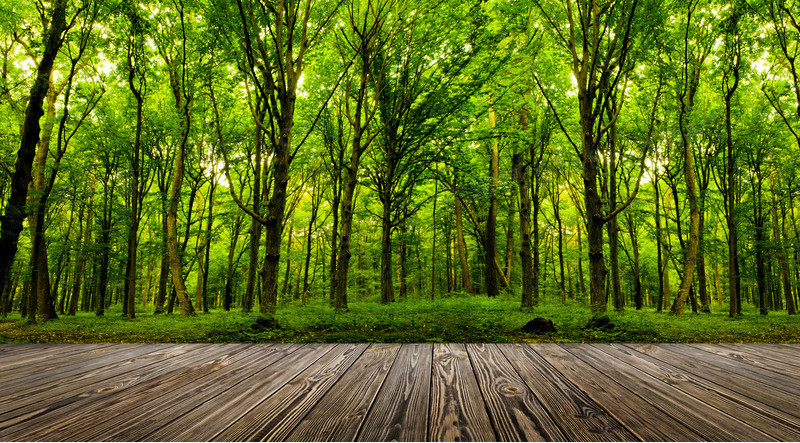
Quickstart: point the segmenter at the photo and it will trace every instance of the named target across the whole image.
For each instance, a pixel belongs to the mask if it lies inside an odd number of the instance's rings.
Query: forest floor
[[[508,296],[493,298],[458,294],[435,300],[411,299],[385,305],[372,301],[354,301],[349,303],[349,312],[337,312],[324,301],[315,299],[305,306],[295,301],[281,304],[275,317],[279,327],[268,328],[257,324],[258,313],[246,314],[237,309],[227,312],[220,310],[185,318],[178,315],[152,315],[150,311],[137,313],[133,321],[122,317],[120,305],[112,306],[102,318],[90,313],[79,313],[75,318],[64,315],[57,319],[29,327],[17,312],[0,321],[0,342],[41,343],[82,343],[279,342],[405,342],[410,343],[443,342],[669,342],[681,343],[702,342],[800,342],[800,316],[789,316],[783,311],[762,316],[749,304],[740,319],[728,319],[726,304],[709,314],[687,314],[681,317],[656,312],[652,307],[639,311],[630,307],[622,312],[608,311],[611,326],[590,328],[586,325],[592,317],[586,304],[573,301],[548,301],[531,311],[519,311],[519,299]],[[521,328],[535,316],[552,320],[557,332],[539,335],[525,333]]]

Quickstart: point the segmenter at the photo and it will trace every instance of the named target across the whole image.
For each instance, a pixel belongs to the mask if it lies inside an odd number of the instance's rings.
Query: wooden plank
[[[530,347],[523,344],[499,344],[498,346],[533,393],[558,427],[560,435],[548,433],[548,439],[552,441],[638,441],[638,437],[622,426],[601,407],[561,373],[554,368]]]
[[[800,412],[797,407],[800,402],[800,398],[755,380],[722,369],[703,360],[687,356],[677,351],[668,348],[663,345],[643,344],[645,345],[627,345],[633,349],[641,353],[655,363],[664,362],[668,363],[679,368],[684,372],[688,372],[704,379],[721,385],[736,392],[791,415],[800,418]]]
[[[784,364],[792,366],[796,368],[800,368],[800,355],[795,354],[792,350],[780,345],[774,344],[719,344],[719,346],[732,352],[739,351],[748,353],[748,356],[752,358],[760,358],[769,362],[778,361]]]
[[[340,344],[330,351],[266,400],[255,406],[225,430],[211,438],[216,441],[283,441],[286,437],[336,381],[350,368],[353,363],[367,348],[368,344]]]
[[[716,384],[705,380],[696,376],[688,375],[677,368],[667,363],[656,364],[643,358],[641,354],[624,345],[593,345],[599,350],[631,365],[651,376],[656,378],[750,425],[770,435],[776,439],[784,441],[800,441],[800,421],[796,418]]]
[[[435,344],[433,352],[433,364],[431,386],[431,399],[428,441],[495,441],[496,437],[466,351],[465,344]]]
[[[240,359],[230,361],[228,365],[219,370],[196,379],[181,388],[162,393],[150,400],[142,400],[120,409],[112,418],[90,427],[79,427],[59,434],[59,439],[73,441],[108,441],[122,433],[126,433],[125,441],[138,441],[157,428],[158,424],[162,425],[178,418],[205,402],[215,403],[216,397],[237,384],[246,380],[261,370],[279,361],[287,355],[298,349],[303,345],[272,344],[262,345],[231,345],[235,346],[247,346]],[[159,414],[152,413],[160,410]]]
[[[154,352],[126,359],[93,371],[89,371],[66,382],[56,383],[49,381],[32,389],[20,388],[20,392],[4,398],[0,402],[0,428],[45,412],[49,408],[57,408],[86,397],[95,397],[108,395],[114,390],[154,377],[163,372],[182,365],[200,357],[199,353],[195,356],[194,351],[211,349],[213,345],[203,344],[183,344],[160,349],[153,344]],[[158,367],[153,365],[159,363]]]
[[[648,375],[631,365],[609,356],[591,347],[580,345],[562,345],[572,354],[605,373],[616,381],[629,386],[635,386],[637,390],[646,392],[646,400],[672,417],[678,417],[706,440],[715,441],[767,441],[774,440],[770,436],[687,394],[662,381]]]
[[[361,426],[374,400],[400,349],[400,344],[372,344],[330,390],[320,400],[294,429],[286,436],[285,441],[354,441]]]
[[[109,435],[109,440],[124,441],[210,441],[228,425],[237,421],[251,409],[265,400],[336,346],[328,344],[308,344],[268,367],[258,365],[259,372],[246,380],[228,388],[212,401],[202,403],[192,410],[178,417],[168,414],[153,415],[144,423],[135,425],[118,433]],[[296,348],[301,345],[291,345]]]
[[[495,344],[467,344],[467,351],[496,434],[499,441],[563,441],[567,439],[502,353]]]
[[[101,399],[85,398],[55,410],[50,410],[9,429],[2,432],[13,440],[55,440],[74,431],[87,427],[97,427],[120,412],[157,398],[173,390],[178,389],[200,378],[213,373],[226,367],[244,356],[248,345],[230,345],[219,348],[213,355],[205,355],[202,360],[193,365],[181,367],[165,375],[119,390],[114,390],[112,394]]]
[[[0,354],[0,365],[3,369],[3,373],[13,374],[17,368],[27,367],[38,362],[78,355],[104,348],[113,348],[114,346],[110,344],[53,344],[49,345],[35,344],[14,344],[12,348]],[[6,380],[5,376],[0,382]]]
[[[784,376],[790,375],[794,378],[800,377],[800,366],[796,366],[784,361],[765,358],[751,353],[743,349],[734,349],[714,344],[694,344],[687,345],[731,360],[743,364],[769,370]]]
[[[741,363],[694,347],[686,346],[677,346],[674,344],[663,344],[664,347],[692,358],[706,362],[727,372],[734,373],[771,386],[784,392],[790,393],[794,395],[800,396],[800,384],[796,380],[772,370]]]
[[[15,415],[13,419],[0,421],[0,438],[19,440],[35,438],[32,434],[49,430],[51,424],[63,422],[61,417],[73,415],[78,411],[90,411],[102,403],[111,408],[129,394],[140,396],[149,389],[157,387],[162,383],[167,383],[162,391],[167,390],[170,383],[179,384],[183,377],[190,377],[199,373],[211,371],[226,361],[229,353],[238,350],[220,345],[212,345],[204,347],[195,347],[193,351],[165,361],[161,355],[161,364],[124,374],[121,379],[105,380],[76,395],[71,395],[60,401],[51,401],[46,399],[29,407],[30,412],[20,415],[18,410],[12,411]],[[123,383],[108,383],[119,381]],[[99,414],[99,420],[104,414]],[[202,348],[202,353],[198,352]]]
[[[40,361],[23,367],[4,379],[0,386],[0,398],[18,393],[21,385],[31,390],[45,382],[49,384],[64,380],[68,380],[92,370],[106,366],[113,362],[152,352],[155,348],[151,345],[133,344],[126,344],[93,349],[51,360]],[[154,345],[163,349],[169,345]]]
[[[357,438],[358,441],[426,441],[426,436],[430,391],[431,369],[433,344],[403,344],[396,359],[367,416]]]
[[[571,354],[557,344],[530,344],[529,346],[585,393],[597,404],[602,405],[604,409],[638,438],[644,441],[700,441],[705,439],[677,419],[667,415],[637,394],[639,390],[634,386],[627,387],[616,382],[603,371],[602,372]]]
[[[795,356],[795,358],[800,358],[800,343],[779,343],[774,345],[777,347],[783,348],[785,351],[789,352]]]

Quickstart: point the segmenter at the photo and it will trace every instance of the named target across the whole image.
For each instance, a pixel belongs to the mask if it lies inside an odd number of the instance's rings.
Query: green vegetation
[[[0,323],[0,342],[66,343],[81,342],[141,343],[158,342],[473,342],[795,342],[800,342],[800,325],[795,318],[780,313],[767,317],[758,316],[754,307],[746,307],[744,316],[738,319],[729,319],[724,311],[711,314],[677,317],[647,309],[640,311],[610,312],[613,327],[592,329],[585,328],[591,316],[582,303],[545,303],[534,311],[519,311],[516,299],[508,297],[488,298],[470,297],[462,294],[435,300],[413,300],[400,301],[387,306],[371,300],[352,302],[348,313],[339,313],[324,303],[290,303],[281,306],[276,317],[280,328],[264,330],[254,327],[258,314],[213,310],[210,314],[191,317],[140,314],[133,320],[122,319],[120,305],[110,308],[104,317],[96,318],[92,312],[34,326],[28,325],[17,314]],[[554,334],[534,335],[522,332],[522,326],[536,316],[552,319],[558,332]]]
[[[800,0],[436,0],[0,0],[0,313],[8,340],[139,341],[514,341],[518,340],[623,341],[793,341],[800,303],[800,67]],[[553,319],[559,333],[531,338],[518,330],[533,314]],[[613,329],[585,329],[588,318],[612,310]],[[259,316],[276,319],[281,327],[252,326]]]

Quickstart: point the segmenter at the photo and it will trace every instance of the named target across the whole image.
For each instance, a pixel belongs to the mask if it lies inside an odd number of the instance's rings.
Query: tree
[[[657,18],[648,17],[645,11],[659,11],[656,5],[639,6],[639,0],[617,0],[601,3],[597,0],[579,1],[564,0],[562,4],[566,17],[557,17],[550,12],[549,5],[540,0],[536,3],[558,44],[566,50],[571,64],[571,72],[576,82],[579,113],[580,139],[575,142],[537,75],[536,81],[554,112],[561,128],[581,162],[584,187],[584,204],[587,221],[587,237],[589,260],[591,309],[593,313],[605,312],[607,301],[605,289],[605,277],[607,272],[603,256],[603,226],[630,205],[639,189],[639,184],[644,168],[640,168],[636,186],[628,200],[605,214],[598,181],[603,137],[613,128],[623,108],[622,100],[627,82],[626,77],[635,66],[630,56],[636,45],[646,45],[647,34]],[[610,102],[615,96],[619,101],[614,114],[607,118],[606,111]],[[642,158],[642,164],[648,150],[644,150]]]
[[[43,38],[44,51],[37,67],[34,83],[31,88],[21,135],[20,147],[17,154],[10,195],[5,206],[5,210],[0,222],[0,293],[2,293],[6,285],[10,283],[10,272],[17,250],[18,242],[26,212],[25,205],[28,192],[28,186],[32,178],[31,170],[40,134],[39,120],[44,114],[42,104],[48,92],[50,78],[55,60],[64,41],[64,36],[70,29],[66,18],[67,0],[55,0],[52,4],[49,24]],[[35,322],[34,314],[29,312],[29,322]],[[87,6],[83,5],[76,13],[82,12]]]
[[[686,20],[683,36],[684,49],[681,82],[678,93],[679,107],[679,126],[682,144],[684,172],[684,177],[687,190],[687,197],[690,207],[690,227],[688,248],[685,255],[683,274],[680,286],[673,303],[670,313],[681,316],[692,286],[700,241],[699,234],[700,213],[695,175],[694,157],[691,147],[691,138],[694,132],[690,125],[690,118],[695,102],[695,98],[699,85],[704,62],[711,51],[714,36],[707,27],[703,27],[701,22],[692,27],[692,19],[697,9],[699,1],[689,0],[686,11]]]

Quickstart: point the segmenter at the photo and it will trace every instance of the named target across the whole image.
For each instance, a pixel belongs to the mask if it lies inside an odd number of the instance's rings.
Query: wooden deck
[[[239,441],[262,440],[303,441],[496,441],[670,441],[745,441],[800,440],[800,345],[662,345],[388,344],[348,344],[18,345],[0,344],[0,441]]]

